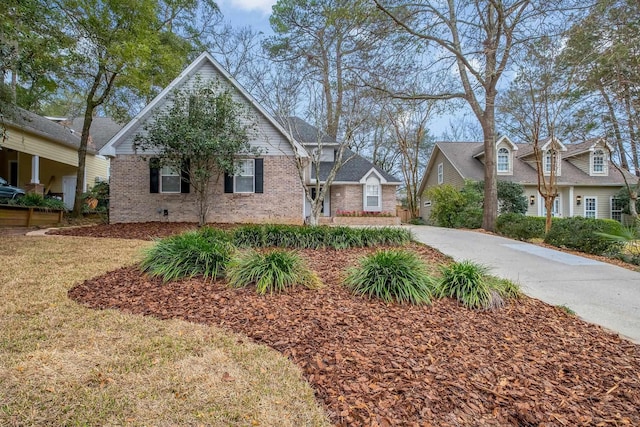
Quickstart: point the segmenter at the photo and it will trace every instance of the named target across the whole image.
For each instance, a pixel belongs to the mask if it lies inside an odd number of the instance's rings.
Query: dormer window
[[[507,148],[502,147],[498,150],[497,155],[497,171],[500,173],[505,173],[509,172],[510,168],[510,154]]]
[[[544,172],[545,175],[551,175],[552,165],[555,165],[555,173],[558,177],[560,174],[560,166],[559,161],[560,159],[557,151],[553,150],[547,150],[544,154],[543,162]]]
[[[605,174],[605,155],[603,150],[597,149],[592,154],[592,174]]]

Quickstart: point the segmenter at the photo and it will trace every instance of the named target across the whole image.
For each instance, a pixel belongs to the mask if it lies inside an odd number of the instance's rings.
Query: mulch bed
[[[87,281],[68,291],[71,298],[96,309],[116,308],[126,312],[222,326],[278,350],[299,366],[325,406],[332,422],[341,426],[515,426],[640,425],[640,347],[542,302],[525,297],[497,311],[470,311],[451,300],[440,300],[429,306],[389,304],[352,295],[339,283],[343,270],[372,249],[300,251],[326,285],[320,290],[296,289],[285,294],[260,296],[250,289],[233,290],[226,287],[224,281],[187,280],[164,284],[143,274],[135,267],[127,267]],[[436,263],[448,261],[441,253],[425,246],[409,245],[427,261]],[[163,227],[142,231],[137,223],[138,232],[128,228],[127,236],[159,233]]]

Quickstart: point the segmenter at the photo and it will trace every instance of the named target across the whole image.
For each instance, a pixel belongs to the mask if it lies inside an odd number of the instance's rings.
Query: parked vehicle
[[[5,199],[15,199],[21,197],[25,195],[25,191],[17,187],[10,185],[4,178],[0,177],[0,200]]]

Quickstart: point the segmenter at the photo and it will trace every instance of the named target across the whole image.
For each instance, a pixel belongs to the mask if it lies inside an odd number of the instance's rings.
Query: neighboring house
[[[318,143],[318,130],[296,118],[293,133],[275,119],[207,53],[203,53],[130,122],[113,137],[99,152],[111,158],[110,221],[116,222],[173,221],[195,221],[197,217],[195,197],[186,182],[180,182],[180,171],[155,167],[154,153],[135,150],[134,143],[135,136],[144,131],[144,126],[157,110],[166,108],[172,91],[187,87],[197,80],[204,81],[215,79],[230,90],[235,101],[247,104],[255,117],[257,132],[251,144],[261,150],[258,156],[238,156],[239,170],[237,176],[228,176],[211,186],[207,222],[257,222],[302,223],[309,212],[295,161],[297,152],[306,166],[304,175],[308,185],[316,180],[309,170],[309,158],[302,143]],[[329,193],[325,206],[325,215],[335,214],[336,210],[390,210],[395,209],[395,192],[396,180],[380,171],[361,157],[356,157],[346,165]],[[327,155],[323,167],[333,160],[333,148],[337,144],[332,140],[323,141],[323,155]],[[370,209],[365,198],[367,184],[371,186]]]
[[[564,144],[558,140],[541,142],[543,153],[542,163],[547,177],[551,169],[551,155],[554,150],[556,154],[558,196],[554,202],[552,214],[558,217],[580,216],[594,218],[606,218],[621,221],[623,206],[615,196],[625,184],[622,174],[611,164],[610,155],[613,149],[604,139],[598,138],[575,144]],[[462,188],[465,180],[480,181],[484,179],[484,150],[483,143],[475,142],[438,142],[435,146],[427,167],[419,192],[421,196],[420,214],[424,219],[430,216],[431,204],[425,193],[431,187],[444,184],[450,184],[457,188]],[[528,205],[527,215],[538,216],[546,216],[544,201],[537,191],[537,176],[535,155],[531,144],[514,144],[508,137],[502,136],[496,143],[496,159],[497,179],[519,183],[523,186]],[[638,178],[625,171],[630,182],[637,182]]]
[[[72,208],[75,193],[80,137],[71,130],[53,121],[23,109],[16,107],[4,118],[4,124],[7,130],[7,138],[0,148],[0,176],[4,177],[10,184],[23,188],[28,191],[62,197],[67,207]],[[87,151],[84,192],[93,185],[96,181],[108,177],[109,160],[98,155],[96,146],[90,144]]]

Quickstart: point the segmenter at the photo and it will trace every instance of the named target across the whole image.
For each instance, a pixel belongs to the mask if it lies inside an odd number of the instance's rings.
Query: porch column
[[[25,186],[25,190],[29,193],[35,193],[43,195],[44,191],[44,185],[40,184],[39,175],[39,155],[33,155],[31,165],[31,179],[30,183]]]
[[[39,156],[37,155],[33,155],[32,157],[31,174],[31,184],[40,184],[39,175]]]
[[[574,187],[572,186],[570,187],[569,188],[569,217],[573,217],[574,215]]]

